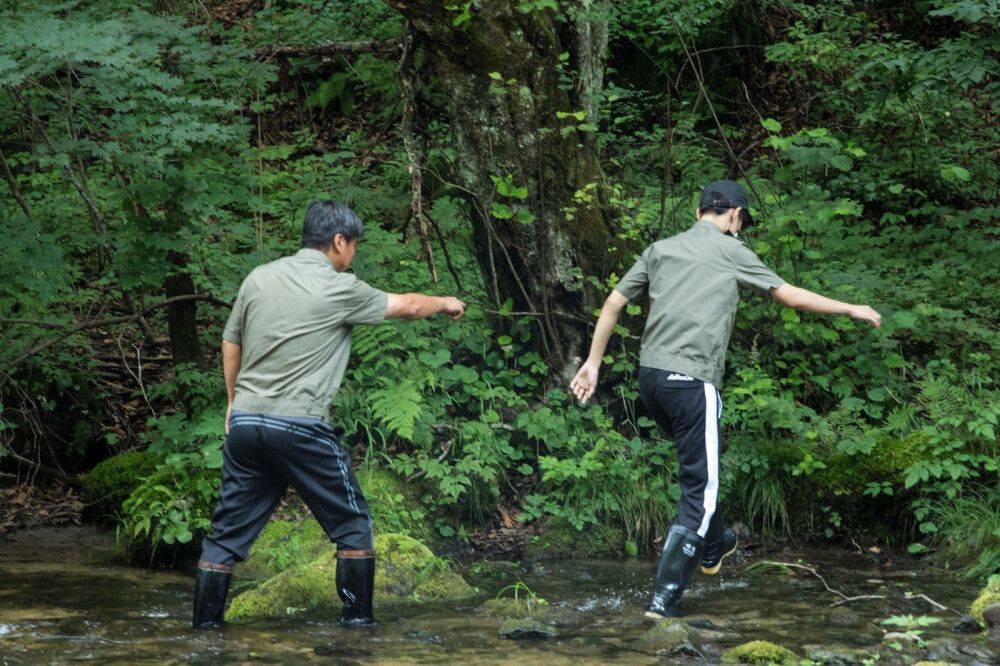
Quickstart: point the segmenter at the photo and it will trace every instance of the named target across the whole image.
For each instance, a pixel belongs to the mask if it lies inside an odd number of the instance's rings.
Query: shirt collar
[[[715,224],[707,220],[699,219],[696,223],[692,228],[702,228],[711,229],[716,231],[720,233],[724,233],[722,229]]]
[[[333,264],[323,252],[312,248],[300,248],[294,257],[312,263],[329,266],[329,267],[333,268]]]

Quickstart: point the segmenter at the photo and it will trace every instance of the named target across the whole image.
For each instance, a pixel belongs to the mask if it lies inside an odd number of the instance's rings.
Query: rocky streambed
[[[656,624],[642,616],[655,563],[644,559],[539,561],[526,568],[517,563],[434,561],[430,569],[417,567],[419,580],[393,579],[376,605],[377,628],[345,630],[335,625],[338,611],[323,591],[288,585],[298,595],[286,601],[268,596],[265,613],[241,617],[221,630],[194,633],[189,626],[193,576],[183,572],[125,567],[109,562],[115,534],[84,526],[21,531],[0,545],[0,664],[65,663],[90,659],[105,663],[454,663],[635,664],[672,663],[957,664],[1000,664],[1000,636],[963,621],[983,585],[914,564],[887,567],[859,552],[789,550],[756,558],[741,550],[714,578],[696,573],[684,601],[681,621]],[[234,601],[259,589],[252,579],[261,575],[260,569],[234,586]],[[988,618],[998,610],[984,599],[977,611]],[[302,579],[321,589],[323,577]]]

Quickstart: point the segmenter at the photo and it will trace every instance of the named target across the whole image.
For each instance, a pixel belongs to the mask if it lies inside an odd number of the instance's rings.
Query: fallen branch
[[[186,301],[206,301],[227,307],[232,305],[213,296],[205,294],[186,294],[165,299],[149,305],[132,314],[113,318],[92,320],[80,323],[62,332],[57,336],[45,342],[35,344],[18,357],[0,368],[0,389],[11,379],[8,371],[38,353],[83,330],[133,322],[141,319],[158,308],[164,307]],[[16,323],[26,323],[20,320]]]
[[[82,483],[79,479],[54,468],[49,467],[26,458],[7,448],[5,455],[9,455],[19,462],[30,467],[36,472],[59,480],[75,488],[82,488]]]
[[[383,58],[394,58],[398,57],[403,47],[403,36],[398,36],[388,39],[359,42],[329,42],[318,44],[299,46],[279,46],[257,49],[259,54],[277,57],[286,57],[349,55],[371,54]]]
[[[853,601],[867,599],[885,599],[886,595],[861,595],[849,597],[841,592],[830,587],[822,576],[812,567],[804,565],[772,561],[762,561],[752,565],[757,567],[770,565],[785,568],[794,568],[803,570],[817,577],[828,591],[841,597],[842,599],[831,604],[831,606],[836,606]],[[931,599],[923,594],[913,594],[907,593],[907,598],[915,598],[922,599],[939,609],[949,611],[962,618],[962,613],[947,607]]]

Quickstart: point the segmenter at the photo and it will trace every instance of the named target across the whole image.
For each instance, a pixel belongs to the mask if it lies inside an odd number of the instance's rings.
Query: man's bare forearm
[[[241,365],[242,346],[223,339],[222,345],[223,367],[224,374],[229,404],[232,405],[235,395],[235,389],[236,381]]]

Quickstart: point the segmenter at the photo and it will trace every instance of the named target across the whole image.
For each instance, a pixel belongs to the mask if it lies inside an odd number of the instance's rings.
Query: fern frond
[[[357,357],[365,364],[370,364],[376,359],[384,358],[392,351],[403,351],[403,346],[396,340],[399,336],[398,330],[392,323],[385,323],[378,326],[363,326],[355,327],[352,336],[352,354]]]
[[[400,437],[408,441],[413,441],[415,424],[422,412],[423,396],[419,386],[414,380],[406,379],[397,384],[378,389],[370,393],[370,404],[374,417]]]

